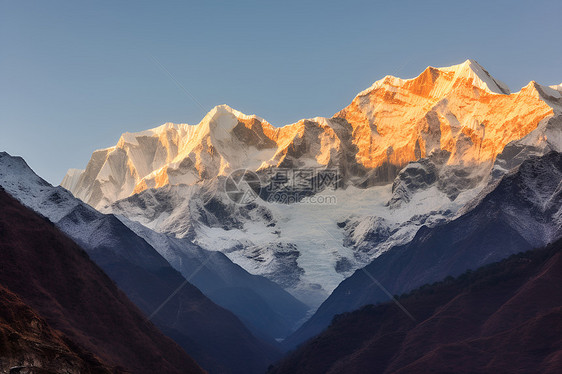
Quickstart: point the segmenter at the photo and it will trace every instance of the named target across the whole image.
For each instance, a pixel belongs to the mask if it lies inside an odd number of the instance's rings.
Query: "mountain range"
[[[28,235],[21,248],[34,250],[3,258],[10,275],[0,282],[0,302],[9,311],[21,311],[21,319],[12,312],[0,313],[0,364],[66,368],[60,357],[87,372],[154,372],[155,362],[164,362],[172,373],[183,359],[189,372],[232,373],[263,373],[287,351],[296,350],[269,369],[273,372],[362,372],[374,366],[380,372],[411,372],[432,366],[446,372],[462,365],[480,372],[538,365],[546,371],[558,367],[559,357],[551,334],[542,346],[535,337],[544,333],[548,321],[556,332],[559,299],[524,306],[529,289],[539,289],[527,277],[555,279],[562,231],[562,85],[544,86],[533,81],[514,94],[473,59],[452,67],[428,68],[412,80],[387,76],[357,95],[349,105],[330,117],[315,117],[277,128],[258,116],[246,115],[223,104],[214,108],[196,125],[168,123],[149,130],[121,135],[115,146],[95,151],[84,170],[70,169],[59,187],[52,186],[32,171],[23,159],[0,152],[0,181],[2,204],[13,214],[29,215],[49,226],[32,242],[23,225],[3,220],[12,237]],[[127,309],[114,309],[116,323],[128,313],[136,317],[119,327],[152,336],[160,347],[139,359],[133,356],[144,350],[103,345],[108,336],[103,328],[91,330],[76,313],[92,316],[90,301],[76,285],[67,301],[61,293],[71,280],[63,277],[38,294],[31,291],[68,267],[69,276],[87,268],[77,285],[102,282]],[[81,256],[82,262],[48,263],[58,270],[41,270],[40,242],[49,243],[49,235],[59,236],[70,249],[61,256]],[[479,349],[496,349],[496,355],[508,354],[508,340],[527,339],[537,354],[524,359],[522,344],[516,345],[521,358],[511,361],[469,358]],[[442,320],[470,319],[468,329],[449,334]],[[460,309],[488,305],[472,320]],[[512,255],[542,247],[539,251],[489,266]],[[31,340],[38,342],[32,356],[22,359],[20,352],[29,350]],[[556,292],[554,286],[541,282],[540,295]],[[31,277],[22,276],[27,260],[34,264]],[[18,240],[5,240],[1,229],[2,241],[13,251]],[[48,304],[36,302],[53,293]]]
[[[144,313],[167,335],[176,341],[206,369],[218,373],[259,373],[280,354],[275,341],[265,342],[258,338],[231,312],[215,304],[171,266],[155,249],[142,238],[129,229],[115,216],[102,214],[74,197],[63,188],[51,186],[32,171],[23,160],[0,152],[0,186],[27,206],[44,215],[86,250],[88,254]],[[273,286],[268,282],[242,273],[239,278],[249,280],[250,287],[260,288],[269,286],[272,295],[281,294],[279,300],[288,299],[286,319],[290,317],[292,298],[282,290]],[[222,262],[222,268],[232,272],[229,266],[236,268],[234,264]],[[254,293],[238,290],[238,294]],[[214,272],[209,270],[202,273],[208,275]],[[246,307],[251,308],[253,304],[249,302]],[[256,296],[253,301],[262,299]],[[225,289],[217,285],[218,290]],[[210,260],[204,266],[210,265]]]
[[[449,220],[486,186],[525,159],[525,154],[543,154],[551,150],[561,151],[562,86],[546,86],[532,82],[514,94],[475,61],[468,60],[461,64],[444,68],[429,67],[412,80],[387,76],[357,95],[348,106],[330,118],[318,117],[276,128],[260,117],[245,115],[225,105],[217,106],[197,125],[167,124],[144,132],[123,134],[115,146],[94,152],[85,170],[70,170],[62,182],[74,195],[103,212],[125,217],[158,232],[188,240],[207,250],[221,252],[250,273],[270,278],[312,309],[317,308],[343,280],[390,248],[409,242],[422,225],[431,226]],[[225,191],[225,183],[230,173],[239,169],[257,172],[263,186],[271,185],[272,176],[287,171],[334,170],[339,184],[312,192],[335,204],[272,204],[263,198],[246,205],[234,204]],[[378,242],[363,239],[374,232],[379,238]],[[294,181],[289,178],[281,188],[290,189]]]
[[[258,171],[272,167],[323,167],[327,165],[339,168],[347,184],[365,186],[392,181],[398,171],[409,162],[424,158],[438,151],[448,151],[448,165],[475,164],[492,161],[509,142],[523,137],[535,129],[540,121],[561,110],[561,86],[548,87],[531,82],[519,92],[511,94],[506,86],[494,78],[475,61],[467,60],[462,64],[446,68],[428,68],[416,78],[405,80],[387,76],[356,96],[351,104],[330,118],[316,118],[281,127],[274,127],[262,118],[243,114],[225,105],[218,106],[211,110],[198,125],[168,123],[147,131],[123,134],[115,146],[94,152],[85,170],[73,169],[66,175],[61,185],[92,206],[99,208],[147,189],[180,184],[191,185],[241,168]]]

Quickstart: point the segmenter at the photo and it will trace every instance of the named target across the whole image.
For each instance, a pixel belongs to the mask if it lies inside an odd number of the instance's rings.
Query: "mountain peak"
[[[216,106],[207,113],[199,125],[192,125],[185,123],[176,124],[176,123],[167,122],[161,125],[147,130],[136,132],[126,132],[122,134],[118,142],[118,146],[123,147],[125,143],[136,146],[140,146],[138,138],[147,137],[159,137],[164,136],[169,133],[177,133],[186,138],[191,138],[199,127],[205,127],[205,125],[213,124],[210,126],[206,126],[207,130],[199,131],[199,134],[205,133],[209,131],[216,131],[229,133],[238,120],[257,120],[264,123],[268,123],[264,119],[255,115],[247,115],[233,108],[226,104],[222,104]],[[112,151],[114,146],[107,149]]]
[[[6,152],[0,152],[0,180],[4,183],[13,185],[18,184],[19,180],[23,179],[36,181],[40,186],[48,185],[48,183],[36,175],[23,158],[19,156],[13,156]]]
[[[491,76],[489,72],[476,61],[472,59],[468,59],[462,63],[446,67],[427,67],[421,74],[414,78],[408,79],[404,79],[390,75],[388,75],[381,79],[375,82],[368,88],[358,94],[357,97],[365,96],[377,89],[383,87],[388,91],[396,91],[397,87],[402,87],[407,83],[422,81],[426,84],[423,78],[425,74],[432,73],[440,73],[446,77],[445,81],[448,82],[443,85],[436,91],[442,94],[448,93],[456,82],[460,80],[471,80],[472,85],[492,94],[511,94],[509,87],[504,83]]]
[[[121,135],[118,145],[122,146],[126,143],[134,145],[139,145],[137,138],[146,137],[158,137],[170,131],[182,132],[186,132],[191,125],[187,124],[177,124],[168,122],[161,125],[147,130],[136,132],[126,132]]]
[[[203,123],[207,120],[211,120],[216,117],[222,115],[232,115],[238,119],[247,120],[255,119],[261,122],[267,122],[262,118],[258,116],[254,115],[247,115],[233,108],[226,104],[221,104],[216,106],[211,110],[207,114],[202,121]]]
[[[498,94],[509,94],[510,90],[506,84],[496,79],[484,68],[476,61],[468,58],[466,61],[460,64],[451,66],[449,67],[437,68],[438,71],[453,73],[454,75],[453,81],[462,78],[473,78],[473,85],[488,92]]]

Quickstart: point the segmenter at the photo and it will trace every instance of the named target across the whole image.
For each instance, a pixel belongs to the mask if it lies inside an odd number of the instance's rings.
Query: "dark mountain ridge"
[[[14,294],[39,313],[49,326],[64,333],[70,340],[63,343],[75,342],[82,350],[91,352],[112,367],[112,371],[143,373],[165,372],[172,373],[203,373],[202,369],[175,343],[161,333],[125,295],[101,269],[89,259],[87,253],[46,219],[26,208],[4,191],[0,189],[0,270],[0,285]]]
[[[6,189],[25,204],[52,219],[55,225],[86,250],[91,258],[141,310],[165,334],[173,339],[204,368],[212,373],[242,374],[263,372],[271,362],[280,357],[279,349],[255,337],[234,314],[214,303],[173,268],[156,250],[113,215],[102,214],[74,197],[62,187],[53,187],[34,173],[21,158],[11,156],[6,153],[0,153],[0,179]],[[172,298],[165,302],[173,294]]]
[[[329,327],[321,334],[307,342],[270,370],[269,374],[401,373],[431,372],[436,373],[558,373],[562,371],[562,293],[559,288],[562,283],[562,240],[547,247],[514,255],[500,262],[487,265],[475,271],[469,271],[456,278],[450,277],[443,281],[421,287],[398,298],[398,302],[416,318],[414,322],[392,302],[366,306],[356,311],[336,316]]]

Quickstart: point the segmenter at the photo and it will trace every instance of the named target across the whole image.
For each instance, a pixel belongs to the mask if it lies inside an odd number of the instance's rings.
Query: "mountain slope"
[[[40,313],[50,326],[61,331],[84,350],[91,351],[112,366],[118,366],[136,373],[150,373],[164,371],[172,373],[203,373],[197,364],[176,344],[161,334],[98,267],[91,261],[83,250],[46,220],[23,206],[1,189],[0,194],[0,232],[2,236],[0,243],[1,257],[0,285],[19,296],[24,302]]]
[[[542,157],[533,157],[482,192],[472,203],[464,207],[458,214],[458,218],[432,228],[422,227],[408,244],[393,248],[379,256],[363,269],[358,271],[341,283],[310,319],[284,343],[288,347],[293,347],[320,332],[330,323],[334,315],[356,309],[364,305],[388,300],[387,294],[373,282],[372,277],[382,284],[391,294],[400,294],[427,283],[438,281],[449,275],[458,275],[463,272],[506,257],[514,253],[546,245],[562,236],[562,154],[552,152]]]
[[[258,373],[263,371],[271,361],[279,356],[276,348],[259,340],[230,312],[216,305],[183,277],[153,248],[144,240],[129,229],[113,215],[105,215],[78,200],[62,187],[53,187],[36,175],[21,158],[12,157],[5,153],[0,153],[0,185],[29,207],[48,217],[63,231],[86,249],[91,258],[106,272],[138,307],[167,335],[172,338],[205,368],[213,373]]]
[[[231,261],[222,252],[205,250],[186,239],[180,239],[148,229],[139,223],[129,220],[124,217],[118,217],[123,223],[157,250],[173,267],[187,278],[207,296],[217,304],[231,311],[241,319],[256,336],[269,340],[284,338],[294,331],[300,322],[306,315],[308,308],[275,283],[263,277],[250,274],[242,268]]]
[[[337,316],[327,330],[302,346],[268,372],[272,374],[291,373],[322,374],[375,372],[380,373],[417,373],[421,372],[490,373],[508,372],[529,373],[556,373],[562,371],[562,295],[557,287],[562,281],[562,240],[548,247],[516,255],[505,260],[462,275],[456,279],[449,278],[443,282],[425,286],[399,298],[399,302],[417,319],[412,321],[392,303],[364,307],[356,311]]]
[[[110,369],[91,353],[83,350],[60,332],[54,329],[34,310],[22,301],[19,297],[0,285],[0,372],[8,372],[13,368],[29,369],[34,368],[40,368],[45,374],[52,374],[62,372],[75,374],[82,373],[99,373],[110,374]]]

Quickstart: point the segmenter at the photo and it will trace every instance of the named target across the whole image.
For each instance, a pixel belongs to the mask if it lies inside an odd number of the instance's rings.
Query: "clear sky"
[[[197,124],[212,106],[225,103],[247,114],[257,114],[277,126],[316,116],[330,116],[348,104],[357,93],[388,74],[409,78],[416,76],[427,66],[446,66],[462,62],[468,58],[475,59],[493,75],[517,91],[531,80],[550,85],[562,83],[562,1],[302,1],[94,1],[0,1],[0,150],[23,156],[37,173],[53,184],[59,184],[68,167],[84,168],[93,150],[114,145],[122,132],[143,130],[168,122]],[[169,77],[156,60],[197,99],[205,111]]]

